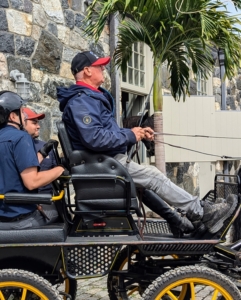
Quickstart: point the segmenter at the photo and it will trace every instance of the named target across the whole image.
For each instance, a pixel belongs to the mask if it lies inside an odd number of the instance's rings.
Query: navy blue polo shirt
[[[26,132],[19,130],[13,126],[9,125],[0,128],[0,194],[4,194],[10,192],[27,193],[36,192],[34,191],[29,191],[24,185],[20,173],[26,169],[32,167],[39,167],[39,164],[34,146],[33,141],[30,135]],[[17,216],[21,214],[26,214],[36,210],[36,205],[28,204],[7,205],[7,204],[0,200],[0,216],[12,218]]]

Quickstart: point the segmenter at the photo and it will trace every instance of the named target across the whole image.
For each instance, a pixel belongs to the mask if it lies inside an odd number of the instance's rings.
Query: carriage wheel
[[[118,276],[115,276],[110,272],[107,279],[107,287],[110,300],[116,300],[121,299],[119,298],[117,289],[119,281]],[[112,270],[123,270],[126,268],[128,261],[128,249],[127,247],[123,249],[122,249],[119,254],[112,268]],[[126,296],[130,296],[135,293],[139,293],[141,296],[146,288],[146,287],[141,286],[137,283],[134,285],[128,286],[126,287],[127,291]],[[135,255],[135,254],[139,253],[139,250],[133,247],[132,246],[131,253],[131,257],[132,259]],[[185,285],[182,292],[186,294],[187,292],[187,288]],[[179,257],[176,255],[170,255],[174,258],[172,259],[176,259]],[[162,259],[165,259],[165,256],[163,256]],[[132,260],[131,263],[133,263]]]
[[[15,269],[5,269],[0,271],[0,300],[9,300],[7,299],[16,300],[61,300],[59,293],[48,281],[41,277],[33,273],[27,271]]]
[[[195,300],[205,295],[207,299],[217,300],[221,299],[230,300],[241,300],[241,294],[233,282],[226,276],[217,271],[201,266],[185,266],[187,267],[182,267],[171,270],[160,276],[147,288],[143,295],[143,300],[187,300],[185,299]],[[183,291],[186,288],[187,293],[179,291]]]
[[[117,287],[118,287],[119,280],[118,276],[114,276],[111,272],[108,274],[107,283],[107,287],[110,300],[116,300],[120,299],[118,295]],[[112,268],[112,270],[123,270],[126,268],[128,260],[128,248],[126,247],[127,248],[122,249],[119,254]],[[137,285],[135,286],[127,287],[127,291],[128,290],[126,295],[127,297],[139,290],[139,286]],[[129,251],[131,251],[131,256],[132,258],[135,254],[139,252],[136,248],[133,248]]]

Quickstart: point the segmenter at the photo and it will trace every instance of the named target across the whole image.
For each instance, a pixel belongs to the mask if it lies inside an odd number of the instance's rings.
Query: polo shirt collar
[[[78,85],[86,87],[96,92],[102,93],[101,92],[101,91],[97,89],[92,86],[81,81],[76,81],[76,85]]]

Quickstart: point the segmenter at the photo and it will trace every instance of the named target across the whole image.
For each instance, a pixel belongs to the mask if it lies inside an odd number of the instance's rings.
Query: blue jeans
[[[128,171],[137,187],[142,187],[153,191],[165,201],[170,205],[185,211],[189,215],[191,220],[198,218],[203,216],[203,209],[200,203],[200,199],[196,196],[193,196],[181,188],[177,186],[172,182],[160,171],[156,167],[148,165],[140,165],[132,161],[126,164],[127,156],[122,154],[117,154],[114,158],[122,164]]]
[[[41,205],[45,213],[49,219],[50,220],[46,219],[37,209],[34,213],[27,217],[18,221],[14,222],[0,222],[0,230],[3,229],[24,229],[37,227],[50,224],[54,222],[58,219],[58,213],[55,207],[55,203],[51,205]]]

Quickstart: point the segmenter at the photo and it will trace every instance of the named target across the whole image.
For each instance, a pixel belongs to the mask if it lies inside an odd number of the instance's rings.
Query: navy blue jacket
[[[44,159],[43,160],[40,165],[40,171],[44,171],[49,170],[51,169],[57,165],[56,161],[54,157],[53,151],[50,151],[49,155]],[[48,193],[52,194],[52,185],[50,184],[47,185],[37,189],[39,193]],[[34,139],[34,143],[36,151],[37,152],[41,149],[46,142],[36,139]]]
[[[66,126],[71,139],[72,145],[74,150],[89,150],[103,153],[110,156],[114,156],[120,153],[125,154],[128,147],[136,143],[136,139],[134,134],[130,129],[124,128],[120,128],[116,122],[113,112],[114,110],[114,102],[110,93],[102,88],[99,88],[100,93],[84,86],[77,85],[73,85],[68,88],[57,88],[57,96],[60,103],[60,109],[63,113],[62,119]]]

